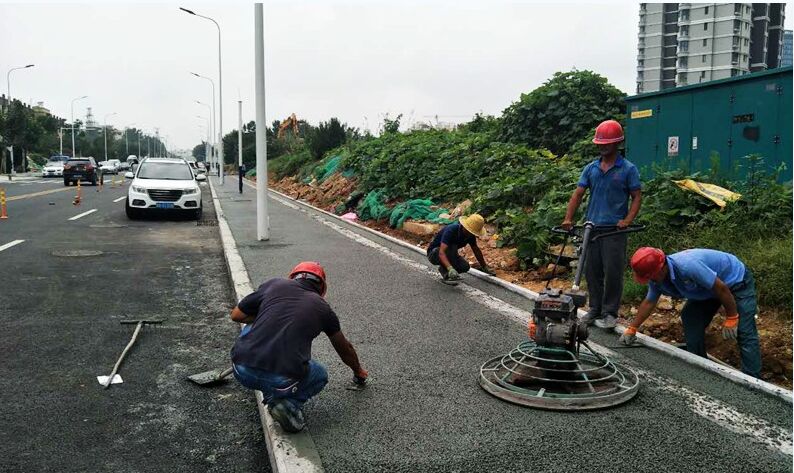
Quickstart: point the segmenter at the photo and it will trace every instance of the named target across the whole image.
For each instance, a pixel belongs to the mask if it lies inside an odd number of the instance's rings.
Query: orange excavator
[[[299,133],[298,120],[294,112],[289,117],[281,121],[277,134],[277,138],[282,138],[287,130],[291,127],[295,137],[297,137]]]

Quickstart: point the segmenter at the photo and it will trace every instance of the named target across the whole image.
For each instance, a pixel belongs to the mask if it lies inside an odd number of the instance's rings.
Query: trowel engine
[[[586,340],[588,336],[588,330],[586,324],[580,324],[577,317],[577,311],[586,301],[586,295],[580,290],[563,292],[558,289],[545,288],[535,302],[529,325],[529,337],[541,346],[563,348],[576,353],[579,343]]]

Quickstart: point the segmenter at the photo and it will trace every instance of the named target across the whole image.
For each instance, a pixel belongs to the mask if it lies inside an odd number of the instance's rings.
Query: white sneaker
[[[617,317],[611,314],[608,314],[603,317],[595,320],[595,324],[598,328],[607,329],[612,329],[616,327],[617,323]]]

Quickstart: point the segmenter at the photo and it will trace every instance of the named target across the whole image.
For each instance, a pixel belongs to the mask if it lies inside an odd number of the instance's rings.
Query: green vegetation
[[[623,94],[598,75],[585,70],[559,74],[509,107],[502,117],[478,116],[452,131],[434,129],[399,133],[399,117],[385,122],[380,137],[346,134],[345,144],[320,155],[303,140],[275,140],[285,151],[268,163],[275,177],[295,176],[307,182],[323,179],[336,168],[356,177],[359,218],[386,220],[400,204],[415,199],[427,199],[437,204],[454,204],[472,198],[472,210],[480,213],[499,230],[499,245],[515,246],[524,267],[543,265],[548,260],[547,247],[557,239],[548,230],[562,221],[567,203],[584,165],[596,157],[598,149],[590,142],[595,126],[604,119],[621,117]],[[760,305],[792,309],[792,187],[776,183],[776,176],[765,174],[761,157],[748,157],[748,178],[741,182],[725,182],[718,173],[685,176],[682,172],[657,169],[654,176],[643,181],[643,205],[637,222],[647,225],[647,231],[631,235],[629,252],[640,246],[657,246],[669,253],[699,246],[731,252],[746,262],[756,275]],[[742,198],[721,210],[708,199],[681,189],[672,181],[685,178],[717,184],[742,194]],[[644,296],[646,288],[633,282],[627,271],[625,299],[632,302]],[[578,214],[581,219],[586,202]],[[434,208],[423,202],[428,211]]]

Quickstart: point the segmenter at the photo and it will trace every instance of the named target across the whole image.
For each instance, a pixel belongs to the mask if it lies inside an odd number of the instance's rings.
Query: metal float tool
[[[602,238],[643,230],[644,226],[634,225],[624,228],[595,226],[591,221],[570,230],[554,227],[551,232],[565,234],[565,239],[550,278],[535,302],[528,326],[529,340],[522,342],[511,352],[488,361],[481,366],[479,382],[482,388],[498,398],[521,405],[549,410],[585,410],[609,407],[628,401],[636,394],[639,386],[638,377],[631,369],[617,365],[596,351],[587,343],[588,327],[578,321],[577,311],[587,303],[587,294],[579,287],[589,244]],[[578,262],[572,288],[566,291],[550,288],[551,283],[569,237],[580,241]]]
[[[136,324],[136,328],[130,341],[124,349],[113,368],[113,369],[104,386],[106,390],[111,384],[114,377],[117,373],[120,366],[123,360],[135,342],[144,324],[160,324],[164,321],[161,319],[153,319],[151,320],[124,320],[120,322],[123,325]]]
[[[233,372],[233,368],[230,367],[222,370],[218,369],[190,375],[187,379],[201,386],[208,386],[222,382]]]

